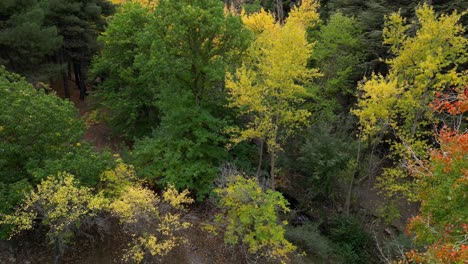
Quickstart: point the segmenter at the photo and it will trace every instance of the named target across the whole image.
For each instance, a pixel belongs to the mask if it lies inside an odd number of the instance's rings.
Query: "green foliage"
[[[321,26],[319,32],[312,32],[311,36],[316,42],[312,58],[312,62],[313,66],[319,69],[323,76],[316,79],[313,87],[314,103],[313,107],[318,109],[339,110],[340,106],[346,106],[346,96],[355,95],[355,83],[357,79],[362,77],[363,73],[362,63],[364,59],[363,46],[361,38],[362,33],[359,25],[356,19],[348,17],[338,12],[332,15],[325,25]]]
[[[0,148],[2,152],[0,159],[0,213],[10,213],[13,208],[20,203],[26,193],[50,175],[55,175],[60,172],[65,172],[73,173],[75,178],[82,184],[89,187],[94,186],[99,182],[99,175],[105,170],[114,166],[114,159],[109,152],[96,152],[89,144],[81,142],[84,130],[84,124],[78,117],[78,113],[71,103],[52,95],[47,95],[42,91],[37,91],[22,78],[15,74],[8,73],[4,68],[0,68],[0,108],[4,110],[0,114]]]
[[[363,229],[359,221],[355,218],[339,217],[332,222],[328,237],[334,242],[334,249],[337,255],[342,256],[344,263],[369,263],[370,255],[368,251],[370,238],[368,234]]]
[[[37,179],[42,179],[47,177],[60,171],[65,171],[74,175],[80,182],[83,186],[93,187],[97,185],[99,181],[99,175],[104,171],[115,166],[115,159],[111,153],[107,150],[97,151],[87,142],[79,142],[72,146],[71,146],[68,152],[62,154],[62,156],[58,159],[48,159],[44,161],[44,167],[35,168],[32,172],[33,177]]]
[[[349,163],[356,160],[358,144],[356,140],[349,136],[349,125],[338,119],[334,122],[330,122],[332,118],[320,117],[324,120],[317,122],[315,126],[308,129],[307,133],[304,133],[303,138],[304,141],[299,148],[299,156],[293,160],[286,160],[290,167],[298,171],[303,175],[307,177],[307,182],[303,183],[306,187],[305,189],[308,199],[304,199],[304,202],[310,202],[315,199],[319,200],[329,198],[334,196],[338,183],[345,180],[349,173],[348,170]]]
[[[450,15],[436,15],[433,9],[425,4],[416,10],[418,25],[415,36],[408,33],[410,26],[400,14],[395,13],[387,17],[384,32],[384,44],[390,45],[390,50],[394,57],[385,61],[390,67],[389,75],[374,74],[358,86],[362,94],[354,114],[359,117],[359,123],[363,132],[372,138],[378,134],[392,132],[395,138],[391,143],[392,150],[396,158],[404,162],[415,157],[424,157],[430,147],[428,125],[438,122],[429,106],[437,91],[443,91],[447,89],[460,89],[468,82],[466,70],[459,69],[459,65],[468,62],[467,48],[468,40],[463,36],[464,28],[459,24],[460,14],[454,13]],[[411,183],[401,186],[401,180],[405,175],[405,166],[400,166],[387,171],[381,179],[381,185],[389,194],[402,193],[406,195],[413,193]]]
[[[262,9],[261,1],[259,0],[254,0],[249,3],[247,2],[242,5],[242,6],[247,14],[250,14],[258,12]]]
[[[240,18],[224,13],[224,8],[221,2],[216,0],[203,1],[160,1],[154,10],[146,10],[134,5],[124,5],[121,14],[116,17],[115,24],[111,23],[109,36],[103,38],[109,41],[110,53],[114,47],[124,54],[124,60],[141,66],[137,71],[135,67],[129,70],[145,80],[141,82],[132,74],[126,75],[131,81],[111,74],[107,81],[111,89],[107,94],[116,93],[123,104],[135,105],[130,101],[125,101],[128,94],[119,90],[131,89],[139,95],[132,98],[144,103],[146,108],[156,106],[158,122],[153,119],[147,119],[141,109],[129,109],[122,117],[130,115],[129,122],[121,125],[135,124],[134,120],[146,120],[148,127],[155,129],[151,137],[136,142],[133,161],[138,168],[139,174],[145,178],[161,180],[164,184],[171,183],[179,189],[188,187],[201,199],[210,191],[217,169],[227,154],[224,148],[225,138],[221,133],[230,115],[223,107],[224,102],[223,83],[225,72],[236,65],[240,54],[248,43],[249,35],[242,27]],[[115,74],[121,74],[121,61],[112,59],[108,53],[109,63]],[[127,42],[127,37],[114,39],[111,35],[121,33],[122,29],[136,41]],[[122,88],[119,84],[120,79],[124,80]],[[140,16],[148,18],[143,20]]]
[[[25,75],[32,80],[48,80],[46,79],[54,76],[60,68],[48,59],[49,56],[53,56],[62,43],[62,39],[58,34],[57,29],[55,25],[47,25],[45,16],[46,12],[40,5],[40,1],[33,0],[29,1],[9,1],[5,0],[0,2],[0,30],[3,34],[0,34],[0,64],[5,65],[8,69]]]
[[[418,180],[418,185],[416,197],[421,202],[420,215],[412,219],[408,227],[416,235],[415,239],[418,244],[423,244],[428,245],[443,239],[447,242],[458,241],[463,241],[463,237],[466,232],[466,227],[462,228],[462,224],[466,226],[468,218],[467,203],[468,205],[468,198],[466,194],[468,190],[468,181],[466,176],[467,166],[468,135],[465,133],[457,133],[443,129],[438,136],[438,140],[440,144],[440,148],[432,152],[426,166],[414,166],[413,174]]]
[[[0,158],[0,180],[5,186],[12,186],[13,193],[9,193],[9,187],[2,189],[8,193],[2,193],[2,197],[9,197],[7,201],[12,201],[13,197],[20,198],[17,194],[18,187],[37,183],[41,180],[31,176],[36,169],[45,167],[47,163],[53,160],[60,159],[74,147],[80,140],[83,134],[83,124],[77,117],[77,112],[70,102],[65,101],[53,95],[47,95],[42,91],[37,91],[22,78],[17,75],[8,72],[2,67],[0,71],[0,110],[0,147],[2,154]],[[6,201],[1,201],[7,209],[19,201],[17,200],[7,206]]]
[[[221,225],[220,230],[224,230],[224,238],[226,243],[232,245],[243,244],[247,246],[249,254],[258,254],[267,258],[279,260],[283,262],[288,259],[288,254],[295,250],[294,246],[284,238],[286,222],[279,222],[277,211],[288,212],[287,202],[280,193],[270,190],[263,191],[257,182],[251,179],[247,179],[240,176],[237,176],[232,178],[225,188],[214,189],[220,198],[218,206],[223,212],[216,215],[216,222]]]
[[[131,138],[149,134],[153,128],[159,124],[159,113],[157,105],[159,89],[153,84],[157,83],[151,71],[146,68],[150,54],[149,48],[141,42],[141,36],[151,19],[149,10],[137,4],[126,4],[119,8],[117,13],[112,17],[106,30],[99,38],[103,45],[102,52],[93,60],[92,71],[93,75],[103,77],[103,83],[98,86],[96,98],[108,114],[110,126],[120,135],[127,138]]]
[[[55,26],[63,41],[61,48],[63,48],[66,59],[81,63],[82,60],[90,61],[92,55],[96,50],[98,46],[97,41],[97,35],[104,29],[105,23],[105,16],[110,15],[113,11],[112,5],[107,0],[71,0],[67,1],[53,0],[40,1],[40,6],[44,9],[46,24]]]
[[[167,122],[163,122],[159,131],[152,137],[137,141],[132,155],[133,163],[137,168],[139,175],[147,179],[156,180],[166,185],[172,183],[177,189],[189,188],[197,194],[199,200],[211,192],[212,184],[217,174],[218,165],[226,158],[226,152],[223,146],[224,138],[213,132],[222,127],[222,123],[205,110],[196,107],[186,109],[193,100],[184,100],[181,96],[169,101],[175,103],[171,106],[180,105],[178,109],[173,108],[173,112],[169,112]]]
[[[333,243],[327,238],[321,234],[318,228],[318,225],[311,223],[307,223],[301,226],[293,227],[288,227],[286,230],[286,238],[299,248],[305,251],[307,255],[311,255],[315,257],[314,259],[320,260],[320,263],[326,262],[331,259],[335,259],[333,252]]]
[[[400,210],[397,203],[394,201],[392,201],[388,203],[383,205],[376,210],[376,214],[381,218],[382,218],[384,222],[388,225],[389,225],[394,221],[400,218],[401,216]]]

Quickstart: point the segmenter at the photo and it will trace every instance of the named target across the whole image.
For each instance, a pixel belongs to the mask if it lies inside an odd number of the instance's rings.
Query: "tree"
[[[359,25],[356,19],[348,17],[339,12],[331,15],[326,24],[321,26],[319,30],[312,31],[310,38],[316,42],[311,60],[313,66],[319,69],[323,76],[319,77],[314,80],[313,91],[314,97],[313,104],[317,111],[323,110],[335,111],[339,111],[348,106],[350,98],[354,98],[355,94],[356,81],[364,76],[364,70],[362,66],[364,59],[364,51],[361,37],[362,33]]]
[[[303,85],[312,78],[318,76],[317,70],[306,68],[313,46],[307,42],[305,30],[310,24],[318,19],[316,11],[318,5],[313,1],[303,1],[302,5],[291,12],[284,26],[274,22],[273,15],[263,11],[244,18],[247,27],[257,33],[257,37],[249,49],[241,67],[233,74],[228,74],[226,80],[226,87],[230,96],[228,106],[239,109],[239,113],[250,117],[244,129],[240,130],[236,128],[231,129],[234,135],[232,141],[236,143],[250,139],[259,138],[266,144],[270,158],[270,166],[271,186],[274,190],[275,161],[278,154],[282,149],[282,145],[288,137],[303,125],[307,124],[310,112],[299,107],[307,94],[307,90]]]
[[[215,222],[220,226],[207,226],[213,231],[223,230],[225,243],[233,245],[246,244],[249,253],[254,254],[258,254],[266,258],[280,260],[283,264],[288,258],[288,254],[294,251],[295,247],[288,241],[284,237],[285,231],[284,227],[288,222],[279,222],[277,214],[278,211],[288,212],[287,202],[280,193],[271,190],[263,191],[260,185],[254,179],[247,179],[241,176],[237,176],[232,178],[224,188],[216,188],[215,192],[220,198],[218,206],[222,211],[215,216]]]
[[[152,136],[136,143],[135,152],[136,165],[152,179],[161,179],[165,184],[170,183],[179,189],[187,187],[196,193],[199,200],[209,193],[219,165],[227,154],[223,146],[225,141],[222,131],[226,124],[227,111],[223,107],[225,100],[223,79],[227,69],[234,66],[250,37],[242,27],[240,18],[224,12],[222,2],[215,0],[198,0],[196,1],[160,1],[155,9],[150,23],[142,36],[142,41],[150,42],[151,52],[151,59],[146,68],[150,76],[158,76],[152,84],[159,89],[157,105],[161,115],[161,122]]]
[[[4,67],[0,67],[0,107],[2,111],[0,115],[0,148],[2,152],[0,159],[0,213],[7,213],[20,202],[25,192],[33,188],[47,177],[65,171],[73,173],[80,182],[87,186],[93,186],[98,183],[101,172],[114,166],[114,158],[107,152],[98,153],[88,144],[82,142],[84,131],[84,124],[78,117],[77,109],[70,103],[52,94],[46,95],[43,90],[38,91],[18,75],[7,72]]]
[[[188,191],[179,193],[173,187],[169,187],[164,194],[162,199],[155,194],[151,190],[140,187],[130,186],[125,188],[119,197],[110,204],[110,209],[112,213],[118,217],[124,229],[132,235],[133,241],[131,246],[125,255],[123,259],[132,260],[139,264],[150,256],[164,256],[173,249],[186,241],[179,232],[184,230],[191,226],[190,223],[181,220],[181,216],[177,209],[183,209],[183,204],[194,202],[191,198],[187,197]]]
[[[14,229],[10,238],[21,231],[33,229],[35,219],[40,219],[42,224],[48,227],[47,237],[51,244],[55,245],[55,259],[54,263],[59,263],[59,258],[64,252],[65,247],[70,241],[73,235],[79,227],[84,218],[92,215],[101,209],[105,201],[98,196],[93,196],[90,188],[78,186],[73,175],[65,173],[53,177],[49,177],[38,185],[36,190],[32,190],[24,199],[20,207],[17,208],[13,214],[4,216],[0,223],[4,225],[13,225]]]
[[[407,233],[413,237],[417,245],[425,246],[425,251],[412,250],[406,254],[410,260],[419,263],[461,263],[468,258],[468,242],[466,238],[468,234],[468,206],[468,198],[466,194],[468,190],[468,180],[466,175],[468,152],[468,133],[457,130],[460,124],[456,124],[455,128],[443,127],[437,135],[437,140],[440,146],[431,151],[429,159],[421,162],[414,160],[411,164],[411,175],[417,179],[418,183],[415,195],[417,199],[421,204],[419,215],[411,218],[407,227]],[[468,109],[468,98],[464,92],[454,97],[449,94],[444,94],[440,99],[436,99],[432,106],[439,113],[444,112],[449,115],[461,117]]]
[[[0,30],[0,64],[5,65],[7,69],[26,76],[31,81],[45,81],[57,76],[61,65],[57,65],[53,58],[56,51],[62,44],[62,38],[58,34],[56,25],[46,25],[46,12],[40,5],[39,1],[33,0],[27,1],[2,1],[0,4]]]
[[[2,111],[0,115],[0,148],[2,152],[0,160],[1,183],[6,185],[2,197],[9,197],[7,193],[20,187],[19,194],[25,186],[37,184],[40,179],[36,179],[31,175],[33,170],[43,167],[47,159],[59,159],[82,139],[84,125],[77,117],[78,113],[71,103],[64,101],[53,95],[47,95],[42,91],[37,91],[23,78],[18,75],[7,72],[4,67],[0,67],[0,107]],[[15,199],[8,201],[2,201],[2,212],[9,209],[19,201]]]
[[[108,122],[112,129],[118,134],[127,139],[148,135],[160,123],[160,115],[157,104],[160,92],[153,74],[146,66],[151,55],[150,49],[151,43],[147,45],[142,41],[142,33],[151,21],[151,11],[138,4],[127,3],[119,7],[117,12],[110,21],[104,33],[99,37],[99,41],[103,43],[103,47],[101,51],[93,61],[92,68],[92,74],[103,79],[103,83],[96,88],[96,98],[108,114]]]
[[[189,223],[181,220],[181,213],[185,204],[193,202],[186,190],[180,193],[172,187],[167,188],[161,198],[149,189],[143,188],[137,180],[133,167],[123,163],[121,159],[117,159],[118,164],[115,168],[106,170],[101,176],[101,184],[98,190],[92,188],[81,186],[74,176],[68,173],[59,173],[44,180],[25,196],[24,200],[13,213],[2,215],[0,224],[12,226],[11,238],[21,232],[33,229],[40,225],[47,227],[47,238],[55,247],[55,263],[58,263],[60,257],[64,252],[66,245],[70,243],[75,235],[80,232],[109,220],[109,216],[115,216],[125,230],[133,239],[123,258],[139,263],[151,256],[163,256],[175,247],[185,241],[179,232],[189,227]]]
[[[106,0],[73,0],[69,1],[53,0],[45,0],[40,2],[45,12],[45,20],[46,25],[55,26],[58,30],[58,34],[63,38],[63,42],[60,48],[56,52],[56,57],[59,62],[66,70],[62,71],[65,93],[67,95],[68,82],[66,77],[69,63],[73,65],[75,76],[75,81],[80,90],[80,99],[84,101],[86,90],[85,78],[86,79],[84,68],[86,64],[88,64],[98,47],[97,37],[99,33],[103,31],[106,23],[105,16],[112,14],[113,10],[111,3]]]
[[[361,130],[370,137],[374,137],[379,133],[393,132],[392,149],[398,158],[403,162],[400,168],[387,170],[382,180],[382,186],[390,196],[400,191],[410,194],[411,184],[400,183],[400,178],[407,173],[402,173],[405,169],[405,161],[415,157],[423,158],[429,146],[430,134],[427,127],[438,122],[428,106],[436,93],[449,89],[460,89],[467,81],[467,73],[458,67],[468,60],[467,51],[468,40],[462,35],[464,30],[458,22],[461,16],[455,12],[450,15],[436,15],[432,7],[425,4],[417,9],[418,27],[415,36],[409,36],[407,32],[410,26],[406,24],[406,20],[397,13],[387,16],[384,32],[384,44],[389,45],[394,57],[385,61],[390,67],[389,75],[374,74],[363,82],[359,87],[361,94],[357,107],[353,112],[358,116]]]

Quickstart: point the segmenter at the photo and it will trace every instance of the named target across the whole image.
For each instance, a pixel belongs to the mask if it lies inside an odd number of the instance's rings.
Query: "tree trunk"
[[[64,94],[65,98],[69,99],[70,98],[69,89],[67,74],[62,69],[63,84],[64,90]]]
[[[282,0],[276,0],[276,5],[278,20],[281,26],[283,23],[284,15],[283,4]]]
[[[273,152],[271,154],[270,166],[271,166],[270,170],[271,182],[271,188],[274,192],[275,190],[275,162],[276,154],[277,153]]]
[[[78,66],[76,62],[74,62],[73,64],[73,68],[75,79],[75,83],[77,88],[78,87],[79,89],[80,85],[79,78],[78,70]]]
[[[72,66],[70,62],[67,63],[68,71],[68,79],[71,80],[72,80]]]
[[[60,252],[60,246],[58,240],[59,239],[55,239],[54,256],[54,264],[59,264]]]
[[[63,48],[60,52],[60,64],[62,67],[61,72],[62,70],[63,85],[64,93],[64,97],[68,99],[70,98],[69,88],[68,81],[68,74],[65,69],[66,69],[66,66],[63,64],[65,63],[64,61]]]
[[[264,142],[261,138],[260,140],[259,155],[259,161],[257,169],[256,178],[257,176],[257,181],[260,182],[260,174],[263,160],[263,156]]]
[[[79,82],[80,84],[79,86],[80,90],[80,100],[84,100],[85,99],[86,89],[85,83],[84,81],[84,77],[82,71],[82,64],[80,63],[78,67]]]

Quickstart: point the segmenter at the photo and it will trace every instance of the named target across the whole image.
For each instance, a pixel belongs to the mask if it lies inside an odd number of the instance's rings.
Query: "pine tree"
[[[112,5],[105,0],[72,0],[68,1],[54,0],[42,0],[40,3],[45,12],[47,25],[57,27],[58,33],[63,39],[62,45],[56,52],[57,61],[68,71],[68,64],[72,64],[74,69],[75,81],[80,90],[80,99],[83,101],[86,93],[86,74],[84,68],[90,61],[98,46],[97,38],[98,34],[104,30],[105,22],[105,16],[111,14],[113,11]],[[66,78],[68,72],[62,71],[65,93],[68,86]]]
[[[4,65],[10,70],[24,75],[31,81],[49,81],[50,78],[56,78],[60,70],[60,65],[57,64],[54,58],[55,53],[62,43],[62,39],[58,34],[56,25],[47,25],[45,19],[46,12],[36,0],[26,0],[24,1],[0,1],[0,64]]]

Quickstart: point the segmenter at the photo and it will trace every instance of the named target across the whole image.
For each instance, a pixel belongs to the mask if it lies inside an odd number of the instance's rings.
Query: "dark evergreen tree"
[[[56,77],[60,69],[54,58],[55,53],[62,43],[62,37],[59,36],[55,25],[46,25],[45,20],[45,11],[39,4],[38,0],[5,0],[0,2],[0,64],[4,65],[10,70],[27,76],[30,81],[47,81],[51,78]]]
[[[106,23],[105,16],[111,14],[113,10],[112,4],[105,0],[41,0],[41,5],[46,13],[46,24],[50,26],[56,26],[58,30],[58,34],[63,37],[63,43],[56,53],[59,63],[66,69],[68,64],[72,64],[76,83],[80,90],[80,99],[83,101],[86,93],[86,82],[85,66],[88,65],[93,55],[96,51],[98,47],[97,37],[99,33],[103,31]],[[64,86],[66,91],[67,85],[66,76],[68,76],[68,72],[62,72],[64,80]]]

